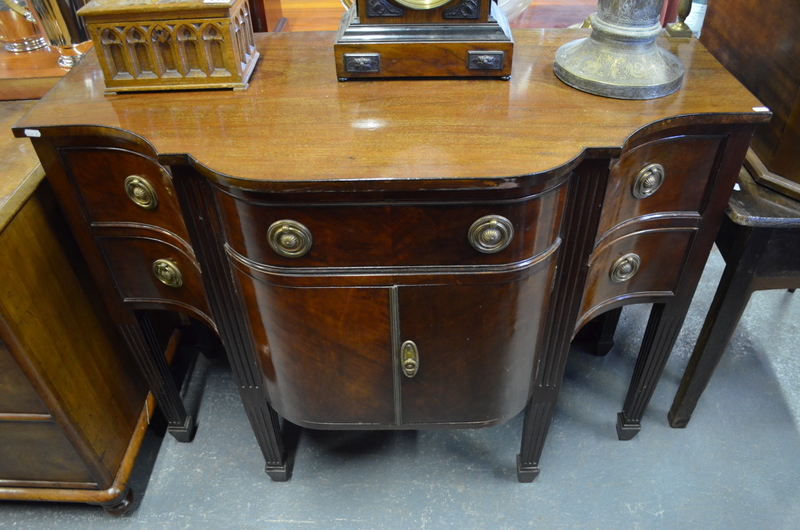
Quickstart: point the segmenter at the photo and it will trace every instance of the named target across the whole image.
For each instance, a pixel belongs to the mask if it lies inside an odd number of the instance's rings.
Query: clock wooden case
[[[337,74],[340,80],[359,78],[424,77],[479,77],[508,79],[511,74],[513,42],[508,24],[501,9],[491,0],[357,0],[343,16],[334,46]]]

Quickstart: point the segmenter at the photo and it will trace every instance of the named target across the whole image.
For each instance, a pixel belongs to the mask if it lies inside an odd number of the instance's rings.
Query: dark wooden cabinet
[[[0,500],[83,502],[103,505],[109,513],[122,514],[132,506],[133,493],[128,486],[129,477],[156,404],[145,382],[106,314],[90,273],[73,240],[30,144],[7,135],[0,136],[0,343]],[[34,102],[1,102],[0,107],[0,127],[7,129],[31,107]]]
[[[453,200],[440,193],[387,193],[378,199],[369,194],[350,193],[345,201],[303,202],[302,194],[290,194],[289,199],[266,193],[235,197],[235,187],[215,194],[225,232],[227,255],[234,268],[235,286],[243,296],[262,370],[272,376],[264,382],[270,403],[281,415],[297,424],[319,428],[346,426],[397,428],[429,424],[490,425],[519,413],[528,401],[532,369],[544,322],[542,305],[553,282],[567,181],[553,176],[538,183],[541,192],[510,199],[505,192],[483,191],[480,197]],[[284,256],[267,243],[272,225],[295,223],[307,229],[310,247],[302,256]],[[507,246],[496,252],[479,252],[470,242],[470,230],[482,220],[507,219],[509,229]],[[399,351],[409,340],[417,350],[418,372],[409,377],[401,373]],[[339,396],[333,402],[324,396]]]
[[[800,22],[800,10],[795,0],[780,0],[771,2],[767,8],[757,0],[728,0],[724,2],[712,1],[708,7],[701,36],[702,43],[723,65],[770,109],[773,115],[769,123],[759,126],[753,135],[752,148],[769,171],[755,171],[755,178],[759,183],[800,201],[800,126],[800,70],[795,66],[800,55],[800,40],[796,30]]]
[[[46,182],[36,189],[43,176],[40,169],[14,194],[27,196],[5,225],[0,222],[0,285],[4,285],[0,299],[0,499],[87,502],[103,505],[111,514],[125,513],[132,505],[133,493],[128,487],[129,476],[154,408],[154,401],[147,393],[147,386],[117,336],[112,324],[103,316],[101,304],[82,261],[70,245],[70,238]]]
[[[274,480],[288,479],[279,417],[312,428],[402,429],[484,427],[526,411],[517,473],[523,482],[535,478],[573,334],[587,319],[630,303],[655,303],[632,381],[617,427],[621,438],[633,437],[683,321],[754,128],[769,115],[752,109],[761,105],[695,41],[662,42],[683,59],[688,71],[681,91],[652,101],[610,100],[575,91],[554,78],[551,67],[556,48],[584,33],[563,30],[516,32],[514,75],[510,82],[436,80],[339,84],[335,78],[331,33],[262,35],[255,38],[262,58],[246,93],[164,93],[106,97],[98,87],[97,63],[90,54],[14,130],[31,138],[88,260],[94,264],[114,317],[143,366],[154,365],[148,321],[139,312],[151,308],[180,310],[207,322],[223,340],[254,433]],[[179,428],[186,413],[158,369],[145,371],[158,399],[172,400],[172,424]],[[146,208],[125,193],[125,183],[145,178],[158,198],[158,208]],[[181,287],[167,286],[171,268],[181,271]],[[150,265],[165,259],[166,279]]]

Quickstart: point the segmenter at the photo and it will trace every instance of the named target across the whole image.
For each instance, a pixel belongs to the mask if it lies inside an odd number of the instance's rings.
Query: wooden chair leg
[[[748,228],[743,228],[738,231],[736,247],[727,255],[728,262],[724,271],[708,313],[668,415],[670,426],[677,428],[686,427],[698,402],[723,354],[753,291],[753,281],[756,275],[757,267],[768,237]]]

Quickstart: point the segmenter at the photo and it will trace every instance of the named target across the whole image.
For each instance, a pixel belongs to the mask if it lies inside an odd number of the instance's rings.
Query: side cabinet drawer
[[[72,446],[56,424],[50,421],[0,421],[0,474],[0,480],[19,482],[39,481],[54,482],[84,483],[88,486],[96,486],[95,482]]]
[[[707,198],[707,189],[716,172],[719,155],[724,145],[724,137],[712,136],[684,136],[648,142],[624,153],[611,169],[597,235],[597,242],[618,224],[648,215],[667,212],[701,213]]]
[[[195,308],[206,315],[210,314],[204,292],[199,267],[194,258],[182,250],[170,244],[159,240],[142,237],[101,237],[97,239],[102,249],[121,295],[127,301],[142,301],[172,303],[181,306]]]
[[[48,411],[3,343],[0,340],[0,414],[9,413],[48,414]]]
[[[580,313],[584,321],[591,314],[596,314],[606,303],[625,298],[672,294],[679,282],[682,269],[693,239],[696,229],[692,228],[679,229],[649,230],[636,232],[612,241],[598,248],[591,256],[589,262],[589,272]]]
[[[188,234],[181,216],[170,174],[155,160],[135,152],[116,148],[60,148],[59,153],[69,176],[80,191],[80,195],[85,213],[92,225],[99,223],[152,225],[176,235],[184,241],[188,241]]]

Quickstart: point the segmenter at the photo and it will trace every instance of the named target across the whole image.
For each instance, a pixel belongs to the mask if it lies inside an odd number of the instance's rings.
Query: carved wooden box
[[[79,10],[78,14],[84,17],[105,77],[106,93],[153,90],[232,88],[245,91],[259,56],[255,48],[249,8],[247,0],[94,0]]]

